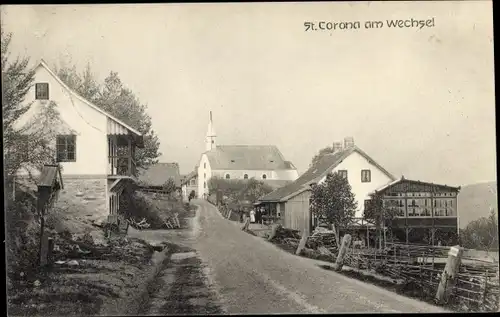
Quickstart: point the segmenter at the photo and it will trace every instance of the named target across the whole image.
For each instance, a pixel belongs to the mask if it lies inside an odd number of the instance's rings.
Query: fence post
[[[300,255],[300,254],[305,247],[308,237],[308,235],[307,230],[303,230],[302,236],[298,246],[295,253],[296,255]]]
[[[486,299],[487,292],[488,282],[489,273],[487,269],[485,273],[484,287],[482,296],[481,300],[483,305],[484,306]]]
[[[52,264],[53,260],[54,245],[54,241],[52,237],[49,237],[48,240],[48,247],[47,258],[47,262],[50,266]]]
[[[333,266],[334,270],[338,271],[342,271],[341,270],[343,266],[344,258],[350,245],[351,241],[351,235],[347,234],[345,234],[342,239],[342,240],[338,254],[336,261]]]
[[[227,219],[230,219],[231,218],[232,210],[233,209],[230,209],[228,214]]]
[[[435,299],[438,304],[443,304],[447,302],[452,289],[455,284],[456,280],[456,276],[459,270],[463,253],[463,248],[457,245],[458,246],[451,247],[448,253],[448,257],[446,265],[443,272],[441,276],[441,280],[439,284]]]
[[[271,241],[276,235],[277,231],[281,226],[281,224],[273,224],[272,227],[271,233],[268,239],[268,241]]]

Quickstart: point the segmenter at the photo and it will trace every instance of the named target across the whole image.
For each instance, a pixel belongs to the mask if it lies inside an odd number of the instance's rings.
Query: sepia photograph
[[[0,5],[4,184],[4,209],[7,307],[5,316],[138,316],[265,314],[431,313],[500,312],[500,294],[493,21],[493,1],[388,1],[189,3]]]

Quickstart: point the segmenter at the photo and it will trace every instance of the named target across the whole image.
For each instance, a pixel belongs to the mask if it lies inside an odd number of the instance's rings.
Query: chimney
[[[345,149],[350,148],[354,146],[354,138],[352,137],[345,137],[344,140],[344,147]]]
[[[333,153],[336,153],[342,151],[343,147],[343,146],[342,142],[334,142],[333,145]]]

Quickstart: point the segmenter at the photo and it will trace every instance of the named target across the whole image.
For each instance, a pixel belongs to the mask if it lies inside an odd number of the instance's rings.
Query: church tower
[[[216,135],[215,130],[213,124],[212,117],[212,113],[210,110],[210,114],[208,126],[205,143],[206,145],[206,151],[209,151],[216,148]]]

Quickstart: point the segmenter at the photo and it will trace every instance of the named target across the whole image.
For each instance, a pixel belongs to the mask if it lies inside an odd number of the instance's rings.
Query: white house
[[[249,179],[254,178],[262,181],[274,187],[280,187],[298,178],[298,172],[294,165],[289,161],[287,161],[277,147],[273,145],[218,145],[216,141],[216,135],[212,119],[212,113],[210,112],[207,135],[205,140],[206,150],[201,156],[198,166],[198,198],[205,197],[208,193],[208,182],[211,177],[218,177],[226,179]]]
[[[358,205],[355,218],[363,218],[365,200],[370,200],[372,191],[396,179],[391,174],[367,154],[355,145],[352,138],[345,138],[344,145],[338,142],[334,143],[335,152],[321,157],[319,161],[312,166],[294,182],[276,190],[260,198],[258,203],[267,207],[270,213],[279,219],[285,227],[301,230],[311,230],[314,225],[314,220],[309,209],[311,191],[309,186],[315,183],[320,184],[325,180],[328,173],[337,172],[347,178]]]
[[[182,196],[184,201],[188,201],[190,193],[193,191],[195,192],[195,197],[198,197],[197,193],[198,189],[198,184],[197,180],[198,176],[198,167],[196,166],[194,170],[190,173],[182,178],[181,185],[182,192]]]
[[[60,195],[57,204],[62,204],[66,201],[80,201],[87,204],[92,204],[96,213],[117,214],[121,194],[125,185],[129,182],[136,182],[136,170],[134,156],[136,147],[143,147],[143,139],[141,133],[101,109],[79,95],[67,86],[42,60],[35,68],[35,79],[34,84],[27,95],[27,102],[32,102],[32,106],[16,123],[17,129],[31,125],[34,117],[52,107],[59,115],[57,126],[51,128],[57,132],[50,139],[56,153],[54,159],[60,164],[65,188]],[[29,167],[19,169],[16,177],[18,182],[25,180],[28,173]]]

